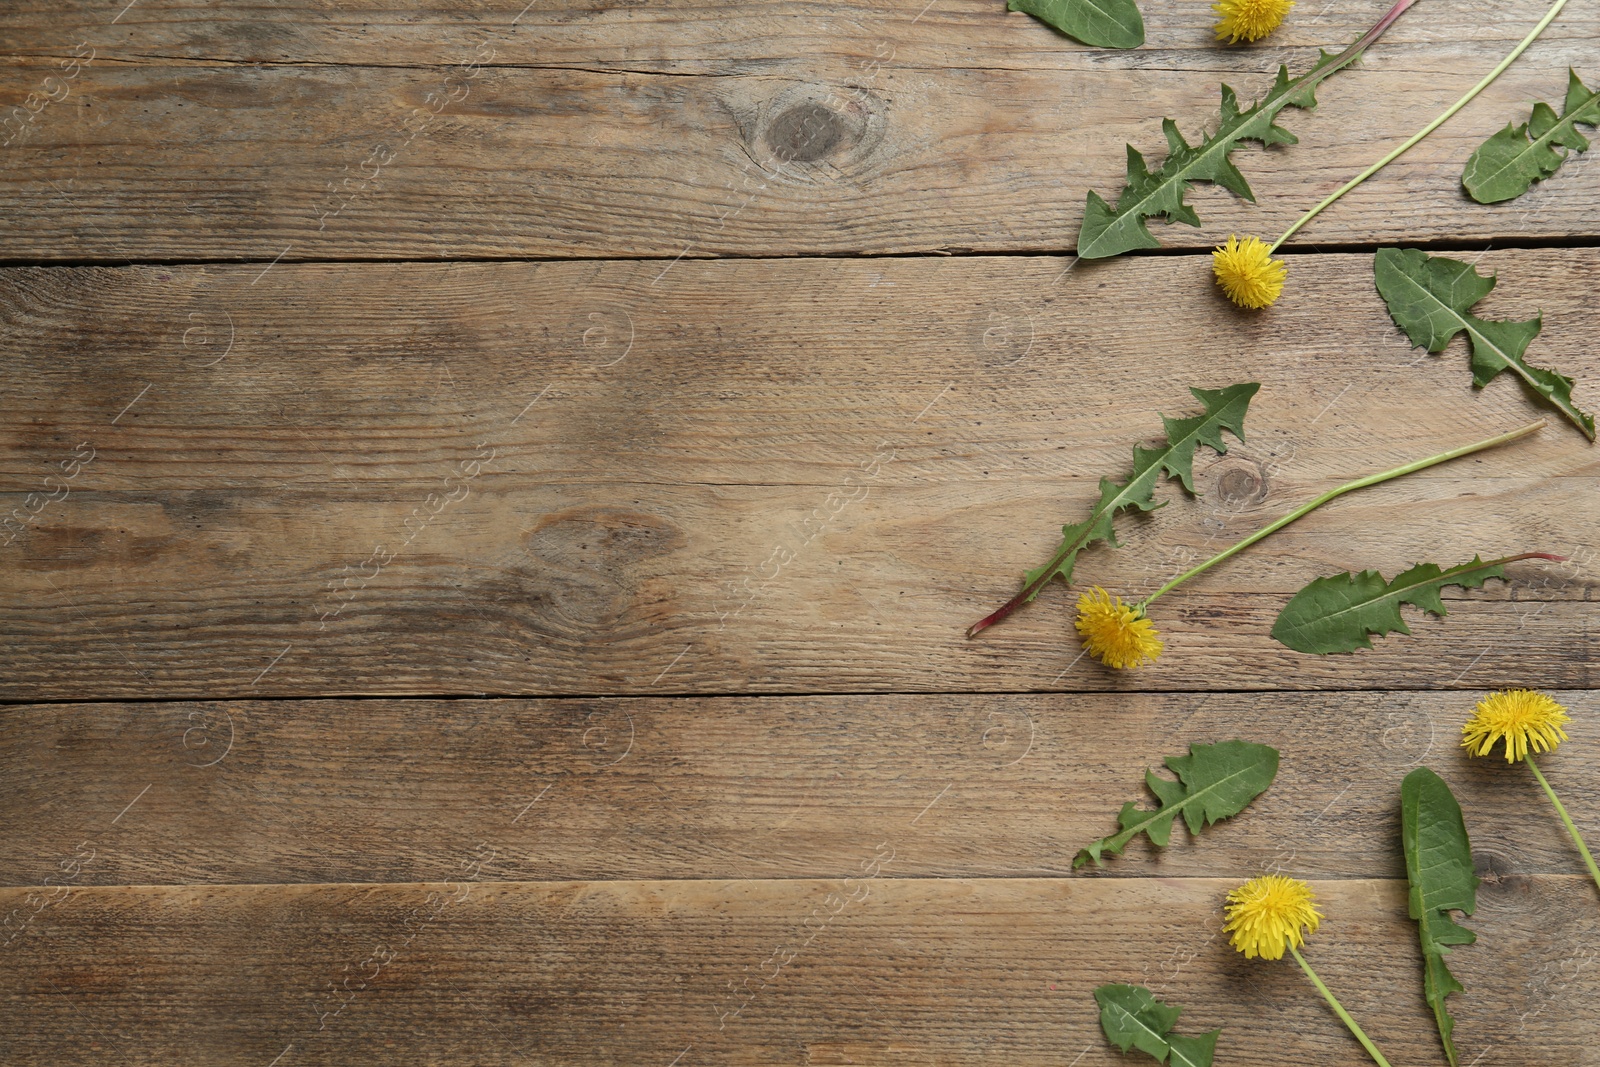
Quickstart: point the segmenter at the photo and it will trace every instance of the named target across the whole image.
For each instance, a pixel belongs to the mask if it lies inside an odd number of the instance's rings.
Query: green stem
[[[1576,826],[1544,776],[1535,763],[1530,752],[1524,759],[1548,796],[1582,856],[1598,887],[1600,887],[1600,868],[1585,844]]]
[[[1364,1047],[1375,1062],[1382,1067],[1390,1067],[1389,1063],[1313,970],[1300,953],[1293,946],[1289,946],[1289,950],[1302,969],[1321,993],[1334,1011]]]
[[[1269,249],[1269,253],[1274,252],[1290,237],[1327,207],[1387,165],[1449,119],[1478,95],[1514,62],[1542,33],[1561,11],[1568,0],[1556,0],[1543,18],[1513,50],[1477,84],[1445,111],[1415,134],[1319,203],[1293,224]]]
[[[1381,473],[1364,477],[1335,488],[1313,499],[1208,560],[1171,580],[1142,601],[1135,609],[1142,614],[1151,602],[1187,580],[1218,564],[1328,502],[1346,493],[1377,484],[1454,459],[1516,440],[1535,432],[1547,424],[1541,419],[1513,431],[1458,448]]]

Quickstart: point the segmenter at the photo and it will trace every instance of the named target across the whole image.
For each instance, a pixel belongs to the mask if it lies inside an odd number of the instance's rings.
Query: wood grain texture
[[[336,5],[307,0],[250,1],[197,18],[183,0],[139,0],[114,20],[99,0],[13,0],[0,15],[0,48],[20,58],[46,58],[63,54],[58,42],[117,26],[108,36],[136,60],[332,66],[429,67],[441,63],[441,49],[462,41],[492,40],[497,48],[496,64],[515,67],[567,67],[605,72],[715,74],[727,68],[743,74],[785,62],[860,59],[860,44],[886,32],[914,47],[918,66],[928,69],[1218,69],[1220,61],[1275,65],[1277,56],[1357,39],[1388,9],[1380,1],[1296,11],[1270,36],[1250,46],[1218,46],[1212,8],[1157,1],[1142,5],[1147,41],[1140,49],[1121,51],[1086,47],[1027,16],[973,0],[938,0],[934,3],[780,0],[761,5],[665,0],[658,4],[609,6],[584,0],[546,0],[530,5],[483,0],[398,4],[390,0],[342,0]],[[1545,7],[1515,0],[1498,10],[1502,17],[1449,26],[1446,12],[1465,14],[1467,9],[1444,4],[1404,17],[1384,38],[1385,49],[1462,47],[1465,42],[1502,56],[1541,15]],[[1583,9],[1565,12],[1540,38],[1541,45],[1583,46],[1596,15]]]
[[[1503,431],[1545,413],[1505,378],[1474,393],[1459,343],[1437,358],[1410,350],[1372,287],[1369,255],[1291,257],[1291,290],[1267,315],[1244,317],[1214,293],[1203,263],[1190,257],[1128,260],[1067,271],[1061,259],[794,261],[568,264],[16,269],[0,275],[0,309],[17,370],[0,384],[0,490],[20,517],[1,584],[11,663],[0,692],[17,700],[463,693],[598,694],[911,690],[1590,686],[1594,524],[1595,452],[1572,427],[1555,422],[1531,440],[1342,499],[1160,601],[1155,618],[1170,648],[1158,665],[1118,676],[1077,655],[1069,617],[1075,591],[1056,584],[1016,618],[969,643],[963,628],[1006,599],[1093,501],[1100,476],[1125,477],[1132,445],[1159,434],[1157,414],[1194,410],[1186,386],[1260,380],[1243,443],[1197,460],[1198,498],[1164,487],[1165,509],[1121,521],[1124,548],[1086,551],[1076,578],[1134,597],[1332,485]],[[1569,563],[1513,565],[1511,582],[1452,596],[1453,611],[1353,657],[1303,657],[1266,637],[1287,596],[1322,573],[1550,550]],[[1578,402],[1596,407],[1599,253],[1578,249],[1484,254],[1502,287],[1479,307],[1489,316],[1545,315],[1531,358],[1576,376]]]
[[[974,643],[962,631],[1005,599],[1167,416],[1194,410],[1187,387],[1260,381],[1244,441],[1199,456],[1194,498],[1175,487],[1080,560],[1076,578],[1133,598],[1324,489],[1545,415],[1510,379],[1474,392],[1459,343],[1437,358],[1409,349],[1372,287],[1371,245],[1453,246],[1501,279],[1483,315],[1545,319],[1531,361],[1575,376],[1580,407],[1600,408],[1600,250],[1593,151],[1508,205],[1471,205],[1458,182],[1471,149],[1596,65],[1597,12],[1577,3],[1471,107],[1303,232],[1278,306],[1246,317],[1216,295],[1203,250],[1234,232],[1271,236],[1480,78],[1538,18],[1548,0],[1426,0],[1287,125],[1299,146],[1236,153],[1257,203],[1202,185],[1190,194],[1205,227],[1154,227],[1174,254],[1083,265],[1070,258],[1086,192],[1120,189],[1126,141],[1159,160],[1163,114],[1193,139],[1215,123],[1219,82],[1249,98],[1370,26],[1390,0],[1298,6],[1277,34],[1251,47],[1216,47],[1207,3],[1144,0],[1147,46],[1121,54],[1083,48],[996,0],[777,0],[756,4],[336,0],[15,0],[0,6],[0,702],[0,1058],[3,1064],[385,1064],[1113,1064],[1090,994],[1103,981],[1141,982],[1186,1009],[1180,1030],[1223,1028],[1218,1064],[1352,1067],[1369,1062],[1291,964],[1242,960],[1220,934],[1222,895],[1255,873],[1309,877],[1328,916],[1308,955],[1397,1065],[1440,1062],[1397,850],[1399,780],[1427,764],[1456,789],[1482,877],[1472,945],[1454,951],[1456,1037],[1469,1067],[1600,1067],[1592,1005],[1600,996],[1600,906],[1572,846],[1524,768],[1462,756],[1459,725],[1486,688],[1542,686],[1571,708],[1570,740],[1541,764],[1593,842],[1600,833],[1600,689],[1594,688],[1596,452],[1570,426],[1338,502],[1158,602],[1162,662],[1120,676],[1078,656],[1063,585]],[[1354,657],[1301,657],[1267,637],[1282,603],[1316,575],[1533,550],[1570,558],[1526,564]],[[1159,850],[1141,840],[1096,872],[1069,868],[1166,755],[1236,736],[1281,749],[1278,781],[1240,816]]]
[[[286,0],[194,19],[188,4],[143,1],[112,25],[102,5],[12,5],[0,18],[0,44],[15,56],[0,91],[7,165],[0,177],[0,238],[11,261],[639,256],[677,256],[1071,250],[1089,189],[1114,199],[1124,174],[1126,142],[1159,159],[1165,114],[1194,138],[1216,122],[1219,81],[1251,98],[1265,91],[1279,62],[1307,70],[1321,47],[1339,50],[1384,12],[1385,0],[1293,14],[1283,31],[1256,48],[1217,48],[1205,4],[1148,4],[1149,44],[1128,54],[1086,49],[992,0],[938,4],[612,7],[505,4],[407,10]],[[1408,13],[1360,66],[1324,85],[1319,111],[1288,116],[1299,147],[1239,152],[1258,204],[1205,185],[1192,194],[1205,228],[1156,226],[1170,247],[1207,248],[1236,231],[1271,235],[1415,130],[1489,70],[1545,9],[1542,0],[1514,0],[1487,17],[1466,3]],[[1564,89],[1566,68],[1593,65],[1596,14],[1580,6],[1565,14],[1529,52],[1464,112],[1304,231],[1300,247],[1431,240],[1508,242],[1593,236],[1598,169],[1581,158],[1514,203],[1474,206],[1459,189],[1462,164],[1482,139]]]
[[[220,702],[13,707],[6,710],[0,740],[0,873],[9,885],[97,885],[440,881],[479,845],[494,853],[493,878],[526,881],[846,877],[886,837],[894,840],[896,876],[936,878],[1064,876],[1078,848],[1113,831],[1124,800],[1152,806],[1143,771],[1195,744],[1242,738],[1275,746],[1283,755],[1276,783],[1243,814],[1159,851],[1142,839],[1087,879],[1142,879],[1284,870],[1308,877],[1405,877],[1399,842],[1399,783],[1412,767],[1427,764],[1450,781],[1464,807],[1480,873],[1492,879],[1582,872],[1578,855],[1526,769],[1463,755],[1459,735],[1476,693],[1188,694],[786,697],[581,700]],[[1556,692],[1573,716],[1569,742],[1541,764],[1590,837],[1600,836],[1600,693]]]
[[[43,910],[7,950],[0,983],[12,1064],[141,1063],[339,1064],[377,1057],[388,1063],[896,1063],[1121,1064],[1099,1033],[1091,989],[1102,980],[1142,981],[1184,1007],[1187,1028],[1221,1026],[1224,1062],[1265,1067],[1290,1062],[1358,1067],[1365,1055],[1290,962],[1245,961],[1221,935],[1220,903],[1233,880],[902,879],[888,866],[850,880],[501,883],[491,876],[436,885],[79,888]],[[1579,877],[1536,876],[1486,883],[1471,921],[1480,941],[1450,956],[1469,993],[1452,998],[1460,1050],[1481,1063],[1595,1065],[1591,1022],[1578,1006],[1600,994],[1594,885]],[[1439,1063],[1437,1037],[1420,991],[1418,954],[1402,881],[1349,880],[1312,883],[1328,919],[1305,950],[1319,972],[1395,1063]],[[24,905],[26,890],[0,890],[0,908]]]

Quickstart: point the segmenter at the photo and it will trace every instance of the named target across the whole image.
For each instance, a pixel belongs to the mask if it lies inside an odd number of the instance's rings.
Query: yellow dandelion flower
[[[1124,604],[1120,598],[1114,598],[1101,587],[1097,586],[1079,597],[1076,628],[1081,635],[1087,651],[1107,666],[1120,669],[1136,668],[1146,660],[1155,663],[1164,646],[1152,624],[1140,610]]]
[[[1226,244],[1213,250],[1213,269],[1217,281],[1231,301],[1241,307],[1256,309],[1268,307],[1278,299],[1284,284],[1287,268],[1283,261],[1270,258],[1269,245],[1250,235],[1241,240],[1236,236],[1231,236]]]
[[[1251,42],[1267,35],[1279,26],[1288,12],[1294,5],[1293,0],[1220,0],[1212,6],[1219,16],[1215,34],[1219,41],[1226,39],[1231,45],[1241,39]]]
[[[1280,875],[1267,875],[1253,879],[1227,894],[1225,933],[1231,933],[1231,944],[1248,958],[1281,959],[1288,947],[1298,949],[1304,942],[1302,926],[1307,934],[1316,932],[1322,917],[1315,908],[1312,891],[1305,882]]]
[[[1462,747],[1467,747],[1472,756],[1488,755],[1496,743],[1504,739],[1507,762],[1516,762],[1524,759],[1530,751],[1554,750],[1567,736],[1561,727],[1571,721],[1563,706],[1543,693],[1524,689],[1492,693],[1478,703],[1475,713],[1463,727]]]

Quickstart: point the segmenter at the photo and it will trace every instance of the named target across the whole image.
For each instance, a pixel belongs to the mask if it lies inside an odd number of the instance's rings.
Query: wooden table
[[[1219,932],[1224,891],[1264,870],[1310,879],[1328,916],[1307,954],[1396,1065],[1445,1062],[1424,999],[1398,841],[1399,779],[1426,763],[1462,798],[1481,876],[1475,945],[1455,951],[1457,1040],[1474,1067],[1599,1064],[1600,902],[1547,803],[1522,769],[1460,755],[1459,725],[1487,689],[1541,686],[1572,709],[1571,739],[1544,767],[1592,838],[1600,838],[1595,449],[1558,418],[1535,438],[1341,500],[1163,599],[1155,613],[1168,649],[1157,665],[1117,674],[1078,654],[1065,585],[974,642],[963,629],[1004,600],[1167,415],[1195,410],[1186,388],[1260,381],[1243,444],[1199,455],[1196,497],[1164,483],[1161,507],[1080,558],[1076,580],[1134,597],[1313,494],[1351,478],[1514,427],[1543,412],[1508,379],[1474,392],[1460,341],[1436,357],[1409,348],[1372,286],[1373,249],[1397,243],[1456,253],[1500,275],[1484,315],[1545,318],[1534,360],[1576,376],[1579,403],[1600,404],[1600,164],[1591,151],[1517,201],[1480,208],[1459,192],[1462,161],[1488,134],[1562,92],[1568,65],[1600,82],[1597,8],[1578,1],[1490,91],[1288,245],[1289,290],[1267,313],[1238,313],[1210,285],[1207,249],[1234,231],[1270,236],[1477,80],[1544,11],[1541,0],[1419,3],[1363,61],[1282,119],[1300,145],[1237,153],[1257,203],[1202,185],[1191,194],[1204,228],[1155,226],[1166,252],[1081,265],[1070,255],[1087,190],[1116,195],[1128,141],[1158,158],[1163,114],[1197,137],[1225,80],[1247,99],[1361,34],[1387,2],[1305,3],[1258,45],[1217,48],[1204,3],[1146,0],[1147,45],[1129,53],[1084,48],[995,0],[742,4],[332,0],[11,0],[0,15],[11,143],[4,149],[0,491],[24,519],[4,544],[0,1060],[7,1064],[1113,1064],[1090,993],[1100,982],[1141,982],[1186,1010],[1180,1030],[1222,1029],[1218,1065],[1361,1065],[1366,1057],[1289,962],[1244,961]],[[1304,657],[1267,637],[1286,596],[1317,575],[1535,550],[1570,560],[1526,564],[1354,656]],[[1238,736],[1281,749],[1278,782],[1242,816],[1159,851],[1141,841],[1099,873],[1069,869],[1163,757]]]

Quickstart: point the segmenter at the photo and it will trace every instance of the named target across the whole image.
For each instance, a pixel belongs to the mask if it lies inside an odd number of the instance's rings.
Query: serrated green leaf
[[[1167,1062],[1168,1056],[1173,1067],[1211,1067],[1220,1028],[1198,1037],[1170,1033],[1183,1009],[1165,1004],[1143,986],[1108,984],[1095,989],[1094,996],[1101,1008],[1100,1021],[1107,1039],[1124,1053],[1135,1046],[1161,1062]]]
[[[1201,414],[1183,419],[1161,418],[1167,435],[1164,447],[1154,449],[1133,446],[1134,464],[1130,481],[1120,485],[1102,477],[1100,484],[1101,496],[1087,521],[1063,527],[1063,540],[1050,564],[1024,575],[1024,590],[1031,590],[1026,599],[1031,600],[1049,579],[1058,574],[1069,583],[1077,552],[1094,541],[1106,540],[1116,546],[1112,520],[1116,512],[1133,506],[1145,511],[1154,510],[1153,491],[1163,472],[1177,479],[1188,493],[1194,494],[1193,465],[1195,450],[1203,443],[1221,454],[1228,450],[1221,433],[1225,429],[1244,442],[1243,421],[1250,401],[1259,389],[1259,383],[1241,383],[1219,390],[1189,389],[1205,408]]]
[[[1315,86],[1354,61],[1382,34],[1406,6],[1399,3],[1366,34],[1336,56],[1320,50],[1318,60],[1309,71],[1291,80],[1286,66],[1280,66],[1270,91],[1255,104],[1241,111],[1235,91],[1226,84],[1221,85],[1220,122],[1216,132],[1205,137],[1198,147],[1189,145],[1171,119],[1163,119],[1162,127],[1168,143],[1168,155],[1156,172],[1150,172],[1138,150],[1129,145],[1125,186],[1114,208],[1094,191],[1088,192],[1076,252],[1083,259],[1105,258],[1135,249],[1159,247],[1159,243],[1149,231],[1146,220],[1154,217],[1198,227],[1201,220],[1184,199],[1192,181],[1211,181],[1252,202],[1254,198],[1247,182],[1231,161],[1230,154],[1242,141],[1255,140],[1264,146],[1299,143],[1294,135],[1275,123],[1279,112],[1291,106],[1309,110],[1316,108]]]
[[[1589,141],[1575,129],[1577,123],[1600,127],[1600,91],[1590,93],[1573,70],[1569,68],[1569,84],[1561,116],[1543,102],[1535,104],[1529,122],[1517,126],[1509,123],[1475,150],[1464,168],[1462,182],[1470,196],[1479,203],[1489,204],[1512,199],[1525,193],[1534,181],[1546,178],[1553,174],[1567,158],[1568,152],[1557,151],[1557,147],[1580,153],[1589,147]]]
[[[1219,390],[1189,389],[1205,408],[1201,414],[1185,419],[1162,418],[1167,437],[1164,447],[1153,449],[1134,446],[1134,469],[1128,482],[1120,485],[1104,477],[1099,481],[1100,497],[1085,522],[1062,526],[1062,540],[1046,565],[1024,573],[1021,591],[999,609],[972,626],[966,634],[970,638],[1004,618],[1020,606],[1032,601],[1043,587],[1057,576],[1070,583],[1077,554],[1091,543],[1103,540],[1117,545],[1112,522],[1117,512],[1134,506],[1145,512],[1158,507],[1151,496],[1163,472],[1177,479],[1189,493],[1193,493],[1193,464],[1195,449],[1202,443],[1223,454],[1228,449],[1221,433],[1226,429],[1243,442],[1243,421],[1251,399],[1259,389],[1259,383],[1241,383]]]
[[[1336,56],[1320,51],[1317,63],[1303,75],[1290,80],[1287,68],[1281,65],[1270,91],[1249,109],[1241,110],[1234,90],[1222,84],[1218,131],[1204,138],[1198,147],[1190,146],[1170,118],[1161,123],[1168,143],[1168,154],[1158,171],[1150,172],[1141,154],[1129,145],[1126,184],[1114,208],[1094,191],[1087,194],[1085,213],[1077,243],[1077,254],[1084,259],[1104,258],[1135,249],[1159,247],[1159,243],[1149,231],[1145,220],[1154,217],[1198,227],[1201,220],[1184,199],[1192,181],[1215,182],[1246,200],[1254,199],[1248,184],[1229,157],[1241,141],[1254,140],[1265,146],[1298,143],[1294,135],[1276,124],[1276,117],[1286,107],[1315,108],[1314,87],[1355,61],[1409,5],[1402,0],[1360,38]]]
[[[1171,1049],[1166,1037],[1183,1010],[1166,1005],[1144,987],[1120,984],[1109,984],[1098,987],[1093,994],[1101,1009],[1101,1025],[1107,1039],[1125,1053],[1132,1047],[1136,1047],[1164,1063]]]
[[[1480,276],[1471,264],[1439,256],[1429,256],[1418,249],[1379,249],[1374,262],[1375,283],[1395,323],[1405,332],[1412,344],[1437,354],[1458,332],[1466,331],[1469,341],[1474,386],[1481,388],[1504,370],[1512,370],[1530,390],[1558,409],[1593,441],[1596,435],[1594,418],[1576,407],[1571,398],[1573,380],[1553,370],[1530,366],[1523,357],[1527,347],[1541,329],[1541,318],[1520,322],[1479,319],[1468,311],[1495,287],[1497,278]]]
[[[1312,70],[1291,81],[1286,67],[1280,66],[1275,82],[1265,97],[1249,109],[1240,112],[1235,92],[1225,84],[1221,87],[1221,125],[1197,147],[1190,146],[1171,119],[1162,119],[1169,152],[1161,167],[1151,173],[1140,153],[1129,144],[1125,186],[1114,209],[1094,191],[1088,193],[1076,254],[1085,259],[1107,258],[1133,249],[1159,247],[1159,242],[1150,232],[1145,220],[1157,217],[1198,227],[1201,221],[1184,199],[1192,181],[1211,181],[1252,202],[1254,198],[1247,182],[1228,157],[1242,140],[1255,140],[1265,145],[1298,143],[1293,134],[1275,124],[1276,115],[1285,107],[1315,108],[1314,86],[1350,60],[1323,52]]]
[[[1442,618],[1447,614],[1440,595],[1444,585],[1479,588],[1490,578],[1504,578],[1504,565],[1518,556],[1484,562],[1476,555],[1471,562],[1444,570],[1431,563],[1416,564],[1387,583],[1378,571],[1347,572],[1314,580],[1298,592],[1281,611],[1270,635],[1292,650],[1315,654],[1344,653],[1371,646],[1369,635],[1382,636],[1393,633],[1411,634],[1400,613],[1400,605],[1406,602]]]
[[[1145,31],[1141,14],[1134,0],[1009,0],[1008,10],[1025,12],[1083,43],[1098,47],[1124,49],[1135,48],[1144,43]]]
[[[1408,774],[1402,783],[1402,834],[1409,886],[1409,914],[1418,924],[1424,968],[1424,994],[1434,1013],[1450,1066],[1457,1067],[1458,1057],[1451,1036],[1455,1022],[1445,1007],[1447,995],[1465,990],[1443,961],[1452,946],[1473,944],[1477,938],[1473,932],[1455,923],[1449,913],[1457,910],[1469,915],[1475,910],[1475,891],[1480,881],[1475,875],[1469,840],[1459,805],[1446,783],[1427,767],[1419,767]]]
[[[1103,866],[1103,854],[1119,854],[1136,835],[1143,831],[1158,848],[1167,845],[1175,817],[1181,812],[1191,835],[1197,835],[1205,826],[1235,815],[1270,786],[1278,770],[1279,752],[1268,746],[1235,740],[1212,745],[1192,744],[1186,756],[1167,757],[1164,762],[1179,780],[1163,779],[1147,769],[1145,782],[1161,804],[1156,811],[1141,810],[1129,801],[1119,813],[1120,833],[1093,842],[1078,852],[1072,864],[1075,870],[1091,860]]]

